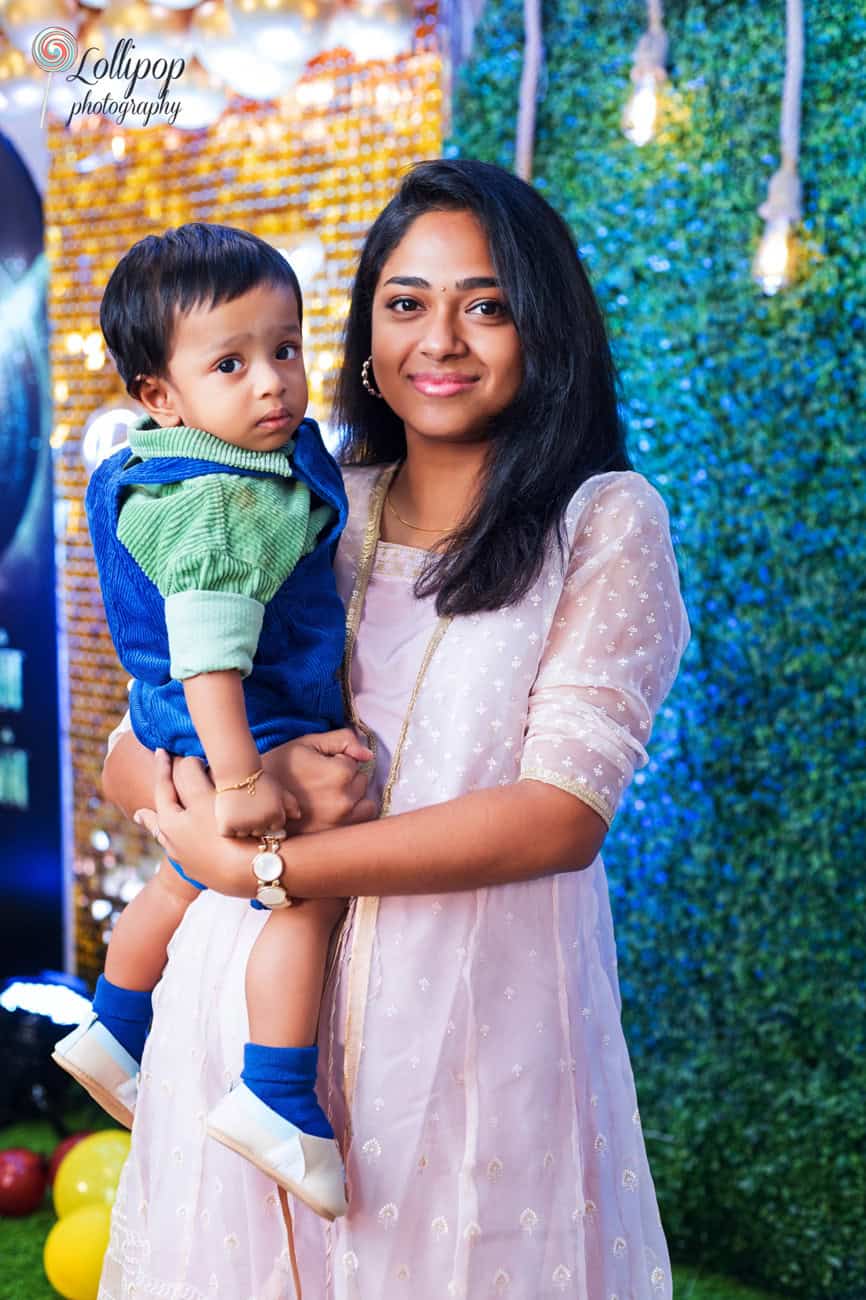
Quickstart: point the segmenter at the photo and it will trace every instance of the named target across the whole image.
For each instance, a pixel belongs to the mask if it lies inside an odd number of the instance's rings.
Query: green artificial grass
[[[0,1218],[0,1300],[56,1300],[57,1294],[46,1280],[42,1264],[43,1248],[49,1232],[56,1220],[48,1195],[43,1208],[24,1218]],[[7,1145],[21,1145],[16,1141]]]
[[[0,1218],[0,1300],[57,1300],[57,1294],[46,1280],[42,1265],[42,1255],[45,1240],[55,1220],[49,1188],[42,1208],[25,1218]],[[774,1300],[767,1292],[758,1291],[721,1277],[705,1275],[699,1265],[683,1266],[674,1269],[674,1300]],[[0,1131],[0,1148],[24,1147],[49,1156],[59,1141],[50,1125],[40,1120],[17,1124]],[[110,1128],[102,1111],[82,1108],[67,1120],[73,1130]]]
[[[700,1266],[683,1266],[673,1268],[674,1290],[675,1300],[777,1300],[770,1293],[750,1287],[720,1276],[707,1274]]]

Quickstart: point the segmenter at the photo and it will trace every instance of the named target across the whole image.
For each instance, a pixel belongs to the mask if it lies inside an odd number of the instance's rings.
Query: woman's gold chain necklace
[[[404,519],[398,512],[391,499],[391,492],[396,482],[396,476],[386,496],[386,502],[392,512],[399,522],[413,530],[429,534],[434,534],[452,531],[453,526],[446,528],[424,528],[414,524]]]

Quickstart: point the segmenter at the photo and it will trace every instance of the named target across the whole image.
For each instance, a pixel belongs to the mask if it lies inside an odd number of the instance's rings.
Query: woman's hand
[[[372,752],[360,743],[351,728],[344,728],[336,731],[304,736],[265,753],[262,759],[264,768],[295,794],[301,811],[301,819],[288,822],[286,828],[288,835],[322,830],[369,820],[377,816],[378,808],[374,801],[366,798],[369,771],[358,766],[372,759]]]
[[[169,856],[183,866],[185,873],[224,893],[252,897],[252,885],[242,877],[233,881],[226,869],[230,846],[234,849],[238,842],[220,835],[215,814],[216,797],[214,788],[201,760],[194,758],[172,759],[165,750],[157,750],[153,760],[156,777],[153,797],[156,809],[140,808],[133,819],[149,831]]]
[[[161,750],[156,757],[150,756],[157,776],[154,797],[156,813],[143,806],[136,814],[136,821],[148,829],[171,857],[180,862],[188,874],[223,893],[250,897],[252,890],[245,872],[239,878],[236,869],[238,841],[228,841],[219,835],[215,814],[215,790],[201,762],[195,758],[171,759]],[[367,821],[377,816],[376,803],[366,797],[368,773],[357,765],[370,759],[372,753],[358,742],[352,731],[344,730],[300,738],[263,757],[267,767],[282,780],[290,780],[302,808],[302,821],[289,823],[289,830],[320,830]]]
[[[319,830],[373,819],[378,811],[376,804],[366,796],[369,773],[358,766],[372,759],[372,752],[360,743],[351,728],[343,728],[332,732],[303,736],[263,755],[263,767],[297,796],[302,818],[290,822],[288,828],[290,834]],[[154,754],[141,744],[130,730],[119,739],[105,761],[102,774],[103,795],[131,818],[136,809],[154,807]]]

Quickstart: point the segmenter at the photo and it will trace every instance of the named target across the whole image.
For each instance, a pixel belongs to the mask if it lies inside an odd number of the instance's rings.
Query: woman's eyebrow
[[[500,283],[496,277],[484,276],[474,276],[455,282],[455,288],[459,291],[464,291],[489,288],[500,288]],[[429,282],[421,277],[413,276],[396,276],[388,279],[384,284],[388,285],[392,284],[406,287],[428,289],[432,287]]]

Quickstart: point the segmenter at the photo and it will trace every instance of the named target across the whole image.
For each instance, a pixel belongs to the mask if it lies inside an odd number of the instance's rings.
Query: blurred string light
[[[115,405],[101,408],[90,415],[82,433],[81,454],[89,476],[98,465],[127,442],[128,429],[140,413],[129,408]],[[93,847],[100,849],[100,845],[94,843]]]
[[[0,987],[0,1058],[4,1062],[0,1074],[0,1126],[19,1121],[31,1111],[49,1116],[62,1130],[62,1115],[68,1104],[68,1079],[51,1062],[51,1050],[59,1035],[58,1026],[67,1027],[79,1024],[90,1011],[87,985],[80,978],[57,971],[43,971],[37,974],[25,974],[8,978]]]
[[[658,91],[667,78],[666,68],[668,47],[668,39],[664,26],[661,0],[648,0],[648,29],[641,37],[635,49],[630,77],[634,88],[622,115],[622,129],[627,138],[639,147],[649,142],[655,135],[658,117]]]
[[[62,983],[49,982],[43,977],[32,978],[25,976],[9,980],[0,993],[0,1008],[11,1013],[19,1012],[46,1017],[56,1025],[78,1025],[89,1012],[90,1002],[83,992]]]
[[[314,236],[305,238],[299,241],[289,242],[279,238],[270,241],[290,264],[298,279],[303,295],[307,296],[311,290],[314,279],[324,266],[325,258],[325,249],[320,239]]]
[[[790,282],[793,269],[792,262],[791,227],[801,219],[801,186],[798,170],[802,86],[804,55],[804,29],[802,0],[786,0],[786,62],[780,125],[781,165],[770,181],[767,200],[759,207],[758,212],[765,222],[765,229],[753,263],[753,276],[766,295],[773,295]]]
[[[45,264],[39,257],[25,273],[15,280],[4,278],[2,297],[2,313],[0,317],[0,355],[13,357],[20,352],[22,334],[32,335],[34,320],[39,312],[44,288]]]

